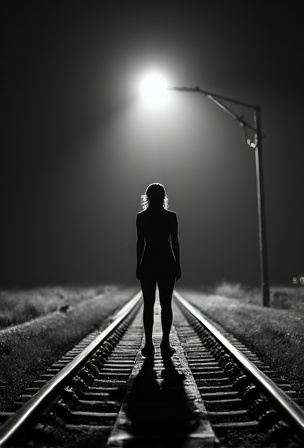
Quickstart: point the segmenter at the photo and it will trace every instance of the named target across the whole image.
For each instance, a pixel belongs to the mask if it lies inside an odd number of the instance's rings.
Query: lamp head
[[[162,105],[166,101],[168,94],[168,87],[166,79],[161,75],[157,73],[150,73],[143,79],[140,85],[140,91],[141,95],[146,103],[150,106],[155,107]]]

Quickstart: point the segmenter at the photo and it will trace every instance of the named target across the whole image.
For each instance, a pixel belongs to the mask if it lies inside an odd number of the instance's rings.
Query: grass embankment
[[[265,308],[260,305],[250,304],[250,295],[236,298],[229,298],[213,294],[206,294],[197,290],[192,291],[184,289],[180,291],[185,298],[208,316],[234,335],[249,348],[266,362],[279,370],[284,377],[297,389],[304,391],[304,353],[303,349],[304,337],[304,305],[296,300],[296,311],[291,304],[287,305],[286,296],[283,295],[286,309],[279,309],[279,303],[276,304],[277,308]],[[272,294],[272,304],[279,297],[275,290]]]
[[[270,304],[271,308],[282,309],[294,311],[298,311],[304,315],[304,286],[278,286],[270,288]],[[210,288],[205,291],[217,295],[240,300],[241,304],[262,305],[262,300],[261,289],[259,288],[252,289],[240,284],[231,284],[224,281],[222,284],[214,288]]]
[[[83,301],[68,308],[65,312],[57,311],[45,316],[40,317],[29,322],[0,331],[0,409],[4,409],[16,399],[22,390],[41,374],[51,365],[90,332],[99,327],[105,328],[109,317],[125,303],[139,290],[135,287],[120,289],[111,289],[92,299]]]
[[[0,329],[13,325],[17,325],[50,313],[67,306],[74,306],[99,294],[103,294],[113,289],[118,289],[113,285],[105,285],[107,286],[85,287],[80,286],[76,287],[43,287],[24,290],[6,290],[0,291]]]

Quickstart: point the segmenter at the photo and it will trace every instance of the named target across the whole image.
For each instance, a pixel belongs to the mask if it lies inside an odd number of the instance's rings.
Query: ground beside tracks
[[[136,287],[128,287],[113,290],[62,311],[58,311],[23,324],[0,331],[0,410],[7,408],[32,381],[69,350],[89,333],[100,327],[105,328],[108,324],[108,318],[125,304],[140,289]]]
[[[244,303],[238,299],[228,298],[212,294],[207,294],[198,290],[182,289],[178,290],[183,296],[187,300],[231,333],[268,364],[279,371],[290,383],[297,391],[304,391],[304,354],[303,350],[304,340],[304,313],[297,311],[282,309],[266,308],[261,306]]]

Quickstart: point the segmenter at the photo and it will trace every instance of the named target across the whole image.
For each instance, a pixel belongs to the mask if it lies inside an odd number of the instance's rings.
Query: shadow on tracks
[[[195,405],[189,396],[187,396],[184,384],[185,379],[184,374],[179,372],[171,358],[164,358],[163,361],[164,368],[157,372],[154,368],[154,358],[146,358],[140,371],[134,380],[126,409],[125,409],[128,420],[128,427],[129,433],[133,436],[131,440],[125,442],[124,447],[154,447],[157,440],[167,443],[165,446],[177,448],[185,447],[187,436],[191,433],[193,433],[200,423]]]

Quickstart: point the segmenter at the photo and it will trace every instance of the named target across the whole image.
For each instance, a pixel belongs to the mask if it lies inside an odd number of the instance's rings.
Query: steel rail
[[[268,399],[273,408],[283,415],[285,420],[293,429],[300,438],[300,440],[304,440],[304,413],[300,407],[295,402],[289,398],[287,394],[283,391],[269,378],[259,369],[244,355],[224,336],[208,321],[204,317],[195,307],[190,304],[176,291],[174,291],[174,295],[178,302],[185,308],[213,335],[218,342],[225,347],[231,357],[238,363],[242,370],[245,370],[247,374],[250,378],[264,394]]]
[[[43,413],[47,412],[54,403],[59,397],[63,389],[84,365],[88,360],[100,347],[107,337],[109,337],[122,322],[137,306],[142,296],[141,290],[114,316],[115,318],[109,326],[104,330],[78,355],[46,384],[8,420],[0,427],[0,448],[6,448],[11,447],[13,442],[16,442],[17,438],[22,436],[32,427],[36,424]]]

